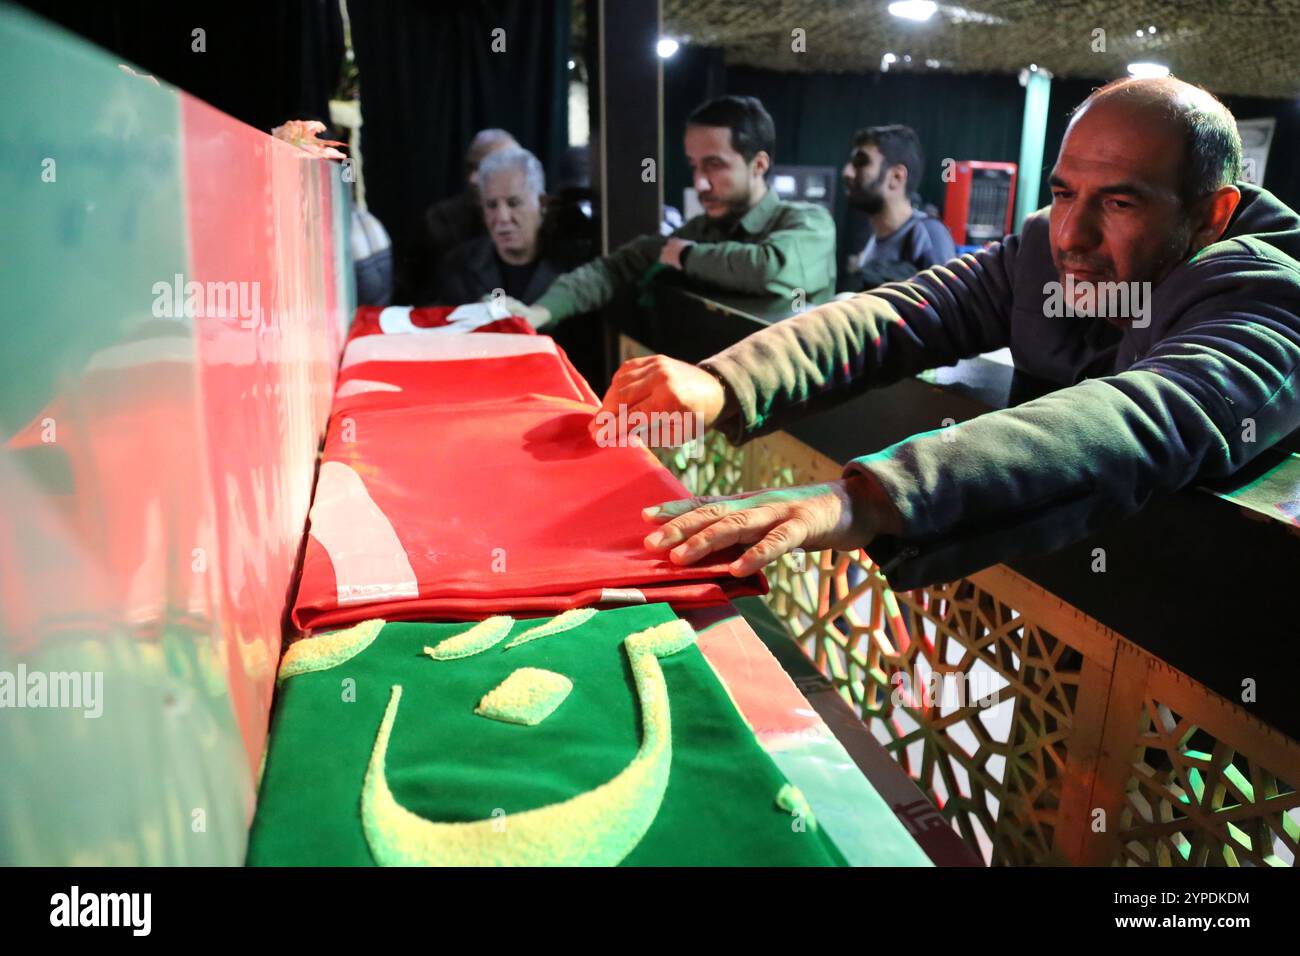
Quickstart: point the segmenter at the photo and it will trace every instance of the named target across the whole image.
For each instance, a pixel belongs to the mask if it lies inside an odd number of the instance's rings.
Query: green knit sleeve
[[[555,321],[561,321],[572,316],[595,311],[609,304],[620,291],[633,286],[658,259],[664,240],[657,236],[644,236],[633,240],[612,253],[558,277],[535,304],[547,308]]]
[[[835,226],[828,212],[819,206],[790,204],[783,208],[772,230],[757,241],[701,242],[692,247],[686,261],[685,273],[691,279],[743,294],[793,297],[800,289],[806,303],[821,303],[833,293],[835,282]]]

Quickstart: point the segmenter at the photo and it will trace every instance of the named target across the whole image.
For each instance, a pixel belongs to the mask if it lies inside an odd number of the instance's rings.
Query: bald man
[[[1045,396],[944,429],[923,433],[849,463],[839,481],[737,497],[664,503],[647,511],[647,547],[686,565],[733,543],[751,545],[731,567],[737,576],[751,573],[794,548],[866,549],[898,590],[951,580],[1016,557],[1055,550],[1140,510],[1153,499],[1199,481],[1229,475],[1300,426],[1300,217],[1270,193],[1239,181],[1242,147],[1230,111],[1205,91],[1173,78],[1117,81],[1093,93],[1073,114],[1050,180],[1053,202],[1000,244],[765,329],[695,366],[656,355],[623,364],[604,399],[604,410],[698,412],[736,444],[775,429],[795,418],[935,366],[1009,346],[1017,368],[1059,387]]]

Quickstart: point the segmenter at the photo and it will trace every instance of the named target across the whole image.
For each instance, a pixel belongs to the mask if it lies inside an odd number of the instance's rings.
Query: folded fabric
[[[387,334],[431,333],[438,336],[455,335],[471,332],[534,334],[532,326],[522,317],[514,316],[497,304],[489,302],[457,306],[420,307],[402,306],[365,306],[358,308],[348,335],[348,341],[364,336]]]
[[[345,350],[335,395],[334,415],[358,408],[385,408],[429,404],[458,404],[528,395],[545,396],[599,405],[599,400],[550,336],[483,333],[447,338],[406,335],[365,336],[350,342]]]
[[[389,619],[476,618],[495,611],[558,611],[576,607],[669,601],[684,607],[715,605],[738,596],[766,593],[762,574],[737,579],[726,567],[740,552],[739,547],[685,567],[644,549],[643,538],[654,528],[640,516],[645,507],[689,494],[646,448],[634,446],[599,447],[588,431],[593,407],[579,402],[524,397],[513,401],[350,410],[330,422],[313,506],[293,621],[300,628],[334,627],[372,617]],[[496,374],[510,378],[508,365]]]
[[[439,661],[423,652],[485,626],[368,622],[355,629],[301,640],[286,653],[247,857],[248,864],[291,866],[425,864],[765,865],[843,865],[843,857],[757,741],[694,642],[689,628],[664,604],[575,616],[538,639],[517,640],[546,621],[516,620],[507,633],[493,626],[490,640],[463,640],[476,652]],[[506,710],[529,709],[530,724],[483,713],[481,701],[502,696]]]

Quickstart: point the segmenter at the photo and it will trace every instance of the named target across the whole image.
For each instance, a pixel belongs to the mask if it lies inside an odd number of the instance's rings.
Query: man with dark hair
[[[775,136],[772,119],[756,97],[725,96],[703,104],[688,118],[684,145],[704,213],[691,219],[668,237],[644,236],[601,258],[559,277],[532,307],[509,301],[506,306],[538,327],[602,308],[621,291],[633,288],[654,265],[682,272],[689,286],[772,298],[794,311],[800,302],[814,304],[826,301],[835,290],[834,224],[827,210],[814,204],[782,201],[767,185],[766,175],[772,163]]]
[[[700,104],[687,118],[687,127],[726,128],[731,132],[731,145],[748,164],[760,153],[767,153],[769,166],[775,156],[775,129],[773,120],[760,101],[756,97],[727,95]]]
[[[849,256],[841,276],[840,289],[857,293],[889,281],[905,279],[926,268],[946,262],[957,255],[953,241],[942,222],[913,207],[912,196],[917,192],[923,171],[923,153],[917,133],[905,125],[889,125],[860,129],[853,138],[851,156],[841,172],[850,206],[866,215],[872,231],[864,248]]]
[[[851,462],[837,482],[704,501],[693,499],[650,508],[646,518],[667,524],[647,538],[647,547],[686,565],[733,544],[753,545],[732,566],[734,574],[747,575],[793,549],[866,549],[898,590],[958,579],[997,562],[1058,549],[1141,510],[1151,501],[1197,482],[1229,476],[1300,426],[1300,216],[1264,189],[1238,181],[1242,150],[1231,113],[1207,91],[1172,78],[1119,80],[1093,93],[1071,119],[1050,179],[1053,201],[1002,242],[853,299],[832,303],[761,331],[696,366],[655,355],[623,364],[605,397],[605,410],[625,403],[628,414],[694,411],[737,443],[782,426],[796,417],[929,368],[1009,346],[1017,367],[1060,388],[1019,405],[916,436]]]

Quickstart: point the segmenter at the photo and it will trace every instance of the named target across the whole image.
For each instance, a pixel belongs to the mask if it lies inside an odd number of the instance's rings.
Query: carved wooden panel
[[[1061,863],[1144,866],[1295,866],[1300,838],[1300,745],[1005,567],[999,565],[957,582],[896,594],[865,552],[791,554],[767,570],[771,591],[766,600],[803,650],[969,844],[993,864]],[[671,449],[662,457],[694,494],[728,494],[839,477],[840,466],[780,432],[736,449],[710,433],[702,458]]]

